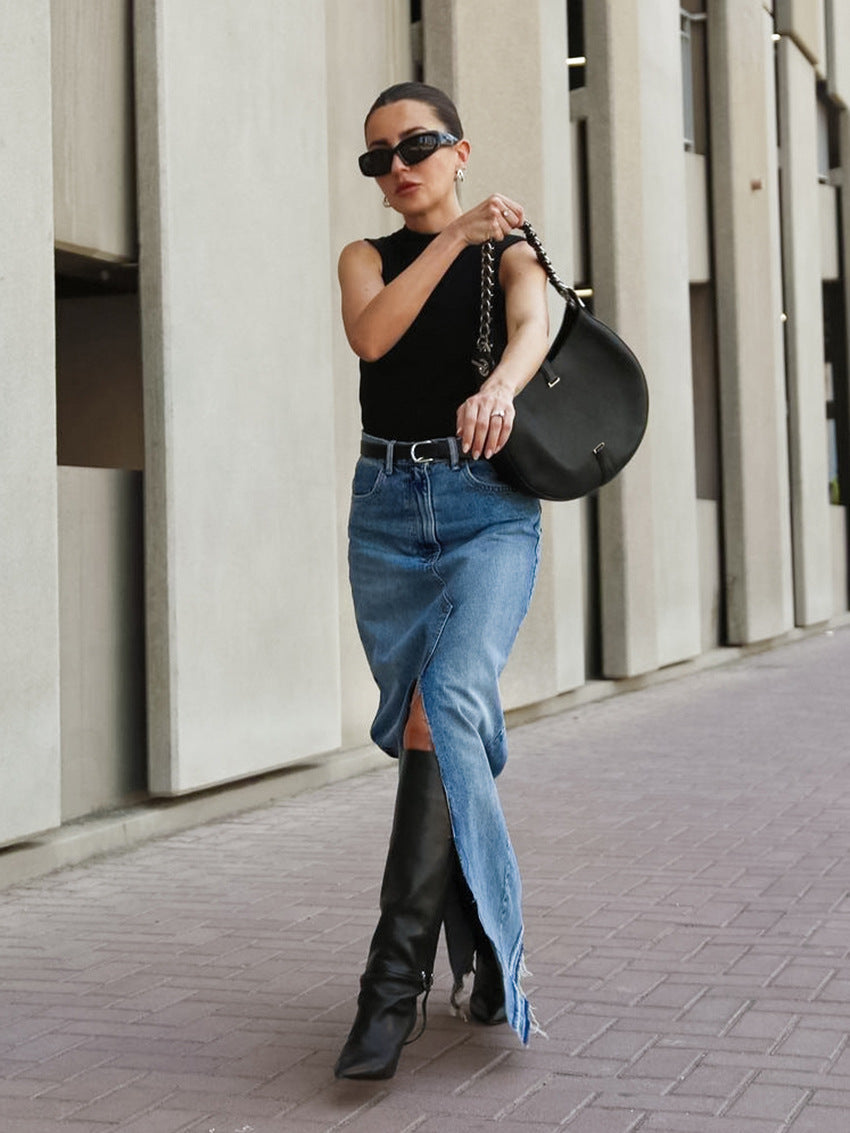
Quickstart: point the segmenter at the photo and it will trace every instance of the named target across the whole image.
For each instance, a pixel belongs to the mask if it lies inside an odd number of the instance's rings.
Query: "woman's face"
[[[376,179],[381,190],[393,207],[404,216],[415,216],[438,208],[448,200],[455,201],[454,185],[456,172],[466,163],[468,144],[462,141],[457,145],[438,148],[424,160],[407,167],[397,153],[394,157],[390,172]],[[447,128],[430,106],[414,100],[403,100],[376,109],[369,117],[365,131],[367,148],[393,147],[406,137],[425,131],[447,132]]]

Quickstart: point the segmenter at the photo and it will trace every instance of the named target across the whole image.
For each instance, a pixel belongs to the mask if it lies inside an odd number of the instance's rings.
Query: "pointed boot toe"
[[[422,986],[413,986],[407,981],[383,977],[378,980],[363,976],[363,986],[358,1001],[358,1011],[349,1035],[334,1068],[334,1074],[337,1079],[386,1079],[394,1076],[403,1047],[415,1026],[417,1014],[417,996],[422,990]]]
[[[469,1002],[469,1014],[477,1022],[491,1027],[507,1021],[502,973],[491,944],[485,936],[479,944],[476,956],[475,974]]]

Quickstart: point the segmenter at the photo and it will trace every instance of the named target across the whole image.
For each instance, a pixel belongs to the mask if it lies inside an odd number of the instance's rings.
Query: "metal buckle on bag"
[[[434,462],[435,457],[423,456],[417,456],[416,451],[417,447],[422,444],[430,444],[430,441],[417,441],[412,444],[410,450],[410,458],[414,463],[421,464]]]

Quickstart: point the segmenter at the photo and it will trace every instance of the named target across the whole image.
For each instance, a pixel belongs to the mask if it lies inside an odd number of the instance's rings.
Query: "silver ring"
[[[495,411],[490,414],[491,419],[495,417],[499,417],[504,418],[505,416],[505,411]]]

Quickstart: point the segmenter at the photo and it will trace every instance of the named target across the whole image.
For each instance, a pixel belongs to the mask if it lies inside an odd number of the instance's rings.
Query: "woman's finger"
[[[511,228],[516,228],[521,226],[524,218],[524,210],[520,204],[506,197],[500,195],[501,207],[502,216]]]
[[[490,432],[484,458],[489,459],[503,448],[511,434],[513,423],[513,410],[502,413],[497,412],[491,415],[491,425]]]
[[[469,453],[473,445],[475,428],[477,420],[477,408],[472,399],[468,399],[459,408],[457,416],[457,434],[460,440],[463,453]]]
[[[472,396],[459,407],[457,414],[457,432],[463,452],[471,454],[473,459],[478,459],[483,455],[487,458],[503,446],[511,432],[515,411],[512,401],[503,395],[487,391]]]

